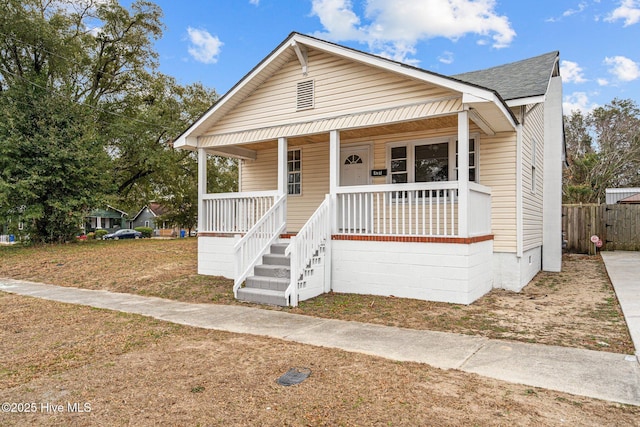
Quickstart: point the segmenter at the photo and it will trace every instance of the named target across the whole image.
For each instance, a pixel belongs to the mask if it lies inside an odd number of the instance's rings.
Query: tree
[[[100,203],[113,193],[112,181],[103,176],[111,169],[111,160],[104,149],[115,144],[108,142],[112,135],[103,129],[110,129],[115,117],[120,117],[128,93],[135,93],[146,83],[155,66],[156,53],[152,49],[153,40],[161,35],[161,11],[156,5],[145,1],[134,1],[130,12],[115,1],[82,0],[74,1],[52,0],[5,0],[0,3],[0,147],[0,163],[2,170],[0,177],[0,215],[7,217],[19,211],[33,241],[66,241],[77,232],[83,214]]]
[[[565,116],[565,136],[569,166],[565,171],[563,191],[565,203],[598,203],[603,201],[606,188],[633,186],[640,185],[640,110],[634,101],[614,99],[610,104],[600,107],[585,115],[579,112],[573,112],[571,116]]]
[[[76,217],[106,201],[113,203],[124,210],[135,211],[152,200],[166,200],[180,217],[175,221],[185,225],[195,222],[197,161],[190,153],[174,150],[172,144],[173,138],[200,116],[217,100],[216,92],[199,84],[180,86],[173,78],[157,72],[157,56],[152,43],[162,35],[162,12],[158,6],[146,0],[135,0],[127,10],[115,0],[1,0],[0,5],[0,105],[8,106],[0,111],[0,163],[8,168],[0,176],[0,200],[5,216],[26,213],[33,225],[30,234],[34,240],[63,241],[73,234],[71,224],[80,224]],[[224,161],[210,175],[219,178],[221,188],[231,188],[237,180],[236,163]],[[47,192],[28,188],[31,183],[48,181],[58,185],[41,185]],[[64,196],[55,192],[56,188],[66,189]],[[60,201],[54,204],[53,195]]]
[[[19,213],[20,218],[15,218],[25,224],[25,231],[34,242],[63,242],[72,239],[78,231],[85,211],[101,202],[102,196],[109,186],[108,165],[109,160],[98,137],[91,129],[92,118],[82,106],[39,86],[24,83],[14,85],[0,97],[0,110],[3,116],[0,125],[0,217],[9,218]],[[37,80],[37,76],[30,76],[31,81]]]

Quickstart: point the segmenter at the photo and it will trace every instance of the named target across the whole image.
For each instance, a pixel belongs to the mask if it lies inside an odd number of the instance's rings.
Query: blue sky
[[[182,85],[198,81],[222,94],[227,91],[286,38],[293,31],[314,36],[364,51],[385,56],[445,75],[491,67],[556,50],[560,51],[565,114],[574,109],[585,111],[608,103],[615,97],[640,101],[640,0],[555,0],[301,0],[155,0],[164,11],[165,33],[156,46],[160,56],[160,71],[176,77]]]

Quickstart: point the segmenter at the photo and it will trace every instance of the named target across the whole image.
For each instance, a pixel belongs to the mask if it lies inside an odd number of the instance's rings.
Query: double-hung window
[[[287,168],[288,174],[287,178],[288,194],[291,195],[301,195],[301,149],[288,150]]]

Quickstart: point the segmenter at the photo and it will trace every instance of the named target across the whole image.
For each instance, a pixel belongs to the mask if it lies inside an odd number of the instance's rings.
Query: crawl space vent
[[[297,111],[303,110],[310,109],[314,107],[314,80],[310,80],[306,81],[297,83]]]

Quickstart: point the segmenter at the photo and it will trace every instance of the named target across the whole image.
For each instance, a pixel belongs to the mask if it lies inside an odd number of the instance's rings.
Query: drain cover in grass
[[[287,372],[277,379],[277,383],[284,386],[289,386],[298,384],[302,382],[311,375],[311,370],[307,368],[290,368]]]

